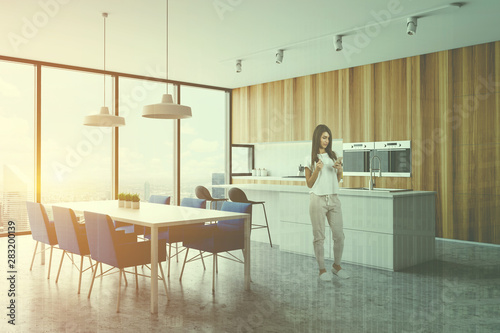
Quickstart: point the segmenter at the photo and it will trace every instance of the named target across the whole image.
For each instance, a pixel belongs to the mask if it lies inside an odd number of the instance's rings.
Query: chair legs
[[[34,261],[36,255],[39,242],[37,240],[35,247],[33,254],[33,255],[30,267],[30,272],[32,269],[32,268]],[[53,250],[54,247],[52,245],[50,248],[50,257],[49,262],[48,275],[47,279],[51,279],[50,278],[51,262]],[[41,250],[42,253],[45,250]]]
[[[119,311],[120,301],[120,297],[121,285],[122,273],[123,275],[125,274],[123,269],[120,269],[119,278],[118,290],[117,305],[117,314]]]
[[[183,265],[181,271],[180,277],[179,280],[181,280],[183,275],[183,273],[185,266],[188,256],[189,248],[186,248],[186,253]]]
[[[267,231],[268,233],[270,244],[271,248],[272,246],[272,244],[270,232],[268,221],[265,207],[264,203],[262,203],[262,205],[265,217]]]
[[[53,246],[51,246],[50,251],[50,257],[49,261],[48,274],[47,279],[50,279],[50,275],[51,265],[53,250]]]
[[[34,261],[36,253],[36,251],[39,243],[37,240],[33,255],[31,264],[30,269],[31,272],[32,268]]]
[[[64,257],[66,253],[66,252],[64,249],[63,252],[60,263],[56,279],[55,283],[57,284],[58,282],[59,277],[63,261]]]
[[[96,275],[98,270],[97,266],[99,265],[99,262],[96,261],[96,266],[94,271],[93,274],[91,283],[88,295],[88,297],[89,299],[92,291],[92,290]],[[101,275],[102,273],[102,262],[101,264]]]
[[[163,270],[163,269],[160,261],[159,263],[158,263],[161,275],[166,293],[168,301],[170,299],[168,289],[166,283],[166,282]]]
[[[83,266],[84,256],[81,256],[80,267],[79,277],[78,292],[76,293],[80,294],[81,287],[81,283],[83,270]]]

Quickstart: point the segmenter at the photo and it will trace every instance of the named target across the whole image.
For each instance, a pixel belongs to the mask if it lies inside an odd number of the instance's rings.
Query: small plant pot
[[[126,201],[125,204],[126,209],[127,208],[131,208],[132,202],[133,201]]]
[[[123,200],[118,200],[118,205],[120,208],[125,207],[125,201]]]
[[[139,209],[140,207],[140,202],[132,202],[132,208],[135,209]]]

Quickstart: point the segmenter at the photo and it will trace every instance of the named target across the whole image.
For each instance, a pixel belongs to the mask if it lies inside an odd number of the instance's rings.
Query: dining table
[[[158,313],[158,232],[159,228],[165,227],[212,222],[224,220],[244,219],[244,247],[243,251],[244,263],[244,290],[250,290],[250,242],[251,218],[249,214],[231,212],[216,210],[195,208],[189,207],[141,202],[138,209],[119,207],[118,200],[102,200],[98,201],[64,202],[51,204],[54,206],[69,208],[73,209],[76,213],[91,212],[109,215],[113,220],[128,223],[139,226],[148,227],[151,229],[151,283],[150,310],[152,314]]]

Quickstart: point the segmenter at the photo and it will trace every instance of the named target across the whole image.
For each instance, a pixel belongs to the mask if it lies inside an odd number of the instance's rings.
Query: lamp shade
[[[192,117],[191,107],[173,103],[172,95],[168,94],[164,94],[162,98],[162,103],[147,105],[143,107],[143,112],[142,116],[147,118],[166,119],[179,119],[188,118]]]
[[[86,116],[84,119],[84,125],[89,126],[112,127],[125,126],[125,121],[124,117],[116,116],[110,114],[108,107],[101,107],[100,114]]]

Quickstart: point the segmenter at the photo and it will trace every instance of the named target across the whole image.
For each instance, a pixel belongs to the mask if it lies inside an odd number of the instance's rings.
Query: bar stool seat
[[[254,205],[261,204],[263,208],[266,224],[267,225],[264,225],[254,224],[252,220],[252,225],[251,229],[254,229],[267,228],[269,239],[270,245],[272,248],[272,243],[268,221],[265,206],[265,201],[255,201],[249,200],[243,190],[240,189],[236,187],[234,187],[229,190],[228,195],[229,195],[229,199],[234,202],[247,203]]]
[[[217,203],[219,202],[223,202],[229,200],[226,198],[213,198],[207,188],[203,186],[197,186],[195,189],[195,194],[198,199],[203,199],[209,201],[210,201],[210,209],[213,209],[212,203],[213,205],[215,202],[215,206],[217,209]]]

